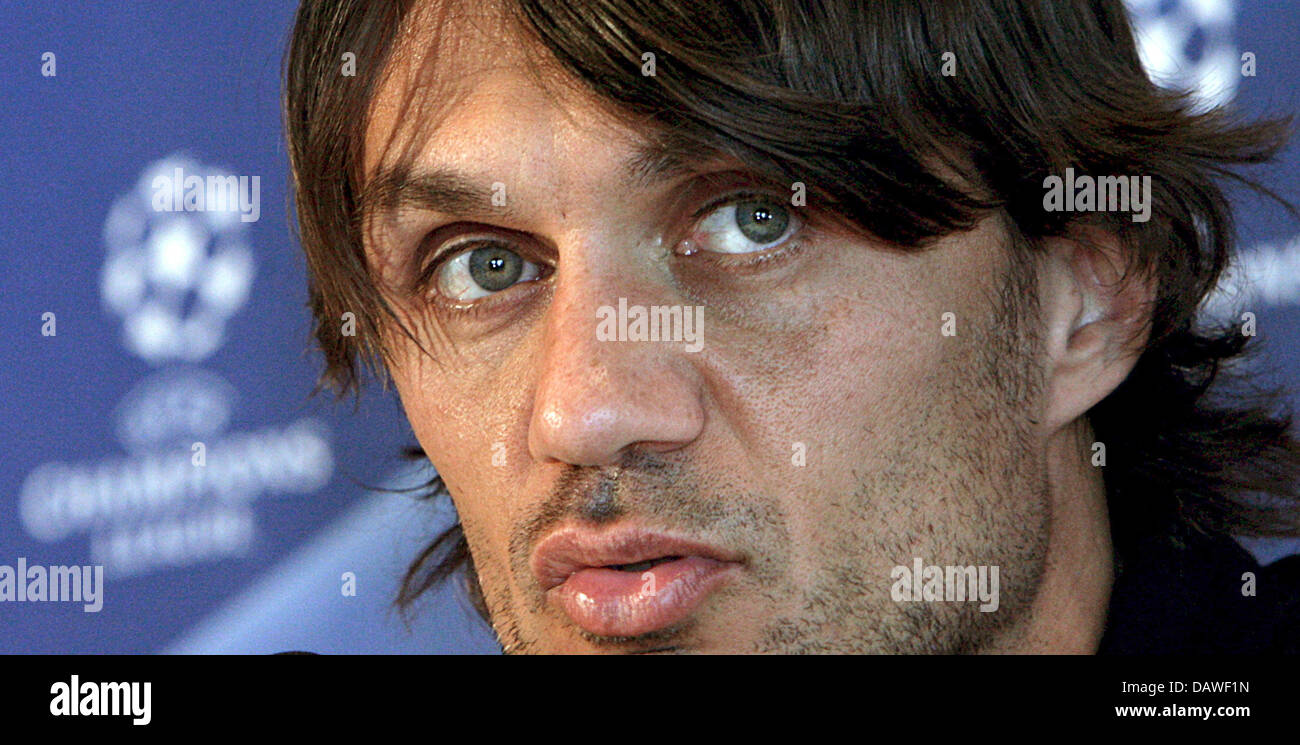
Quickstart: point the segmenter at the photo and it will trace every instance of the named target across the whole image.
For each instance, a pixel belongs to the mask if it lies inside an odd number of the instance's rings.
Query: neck
[[[1113,555],[1102,467],[1092,465],[1094,434],[1084,420],[1054,433],[1047,443],[1047,472],[1049,488],[1050,536],[1042,582],[1025,626],[1011,651],[1020,653],[1091,654],[1096,652],[1105,626],[1113,578]]]

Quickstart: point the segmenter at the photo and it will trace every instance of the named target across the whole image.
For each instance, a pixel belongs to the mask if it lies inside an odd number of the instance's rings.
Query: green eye
[[[755,253],[777,245],[790,236],[798,226],[798,218],[778,200],[761,197],[744,197],[718,207],[701,220],[696,230],[700,238],[696,240],[700,249],[717,253],[732,254]]]
[[[493,246],[472,250],[469,255],[469,274],[473,281],[482,289],[493,292],[504,290],[517,282],[522,275],[525,267],[525,261],[517,254],[500,247]]]
[[[768,200],[746,200],[735,204],[735,221],[742,234],[750,240],[760,244],[772,243],[783,236],[790,221],[790,215],[785,208]]]
[[[507,289],[516,284],[536,279],[541,276],[542,268],[539,264],[526,260],[517,253],[502,245],[477,242],[477,246],[458,252],[440,266],[435,275],[435,285],[438,293],[451,301],[464,301],[478,299]]]

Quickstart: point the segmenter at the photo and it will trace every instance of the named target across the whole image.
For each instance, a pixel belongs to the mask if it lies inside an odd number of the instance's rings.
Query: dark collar
[[[1112,591],[1106,626],[1098,654],[1253,654],[1296,653],[1300,648],[1300,625],[1296,616],[1300,599],[1300,557],[1288,557],[1263,569],[1250,553],[1229,537],[1187,533],[1147,538],[1136,543],[1116,560],[1116,578]]]

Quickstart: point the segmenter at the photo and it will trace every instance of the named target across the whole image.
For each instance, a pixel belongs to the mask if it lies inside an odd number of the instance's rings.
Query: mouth
[[[548,536],[535,548],[530,565],[545,596],[583,630],[598,636],[635,637],[664,629],[686,620],[707,598],[742,567],[742,557],[710,545],[670,535],[632,528],[595,530],[567,527]]]

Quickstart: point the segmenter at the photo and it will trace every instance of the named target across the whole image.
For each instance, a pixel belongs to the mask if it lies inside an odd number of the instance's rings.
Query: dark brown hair
[[[1116,547],[1121,556],[1136,539],[1180,526],[1214,534],[1295,535],[1298,529],[1296,481],[1300,452],[1277,396],[1225,385],[1225,365],[1247,353],[1251,340],[1234,325],[1214,327],[1197,313],[1231,258],[1235,237],[1225,185],[1233,181],[1269,193],[1232,172],[1233,166],[1266,162],[1286,144],[1291,120],[1241,121],[1227,108],[1198,113],[1187,96],[1152,85],[1142,68],[1121,0],[730,0],[724,3],[695,0],[513,0],[507,11],[520,32],[537,41],[576,80],[617,109],[676,137],[733,154],[769,178],[807,183],[809,203],[902,250],[917,250],[996,211],[1006,217],[1016,245],[1032,251],[1050,237],[1075,236],[1082,227],[1113,233],[1125,249],[1130,276],[1154,276],[1157,285],[1147,344],[1129,378],[1087,414],[1097,438],[1108,447],[1105,481]],[[394,317],[373,287],[359,233],[360,147],[369,97],[412,3],[371,0],[304,0],[299,10],[287,58],[284,106],[301,237],[310,270],[310,304],[327,366],[321,384],[354,391],[365,366],[382,370],[384,319]],[[1068,168],[1081,174],[1150,176],[1152,184],[1152,218],[1137,224],[1127,212],[1080,213],[1043,210],[1044,178]],[[455,524],[413,561],[397,603],[403,607],[462,565],[474,570],[464,536]],[[340,77],[338,60],[349,50],[358,56],[357,76]],[[342,336],[339,319],[346,310],[356,312],[357,336]],[[656,54],[657,75],[641,75],[644,52]],[[940,73],[946,59],[956,64],[954,76]]]

